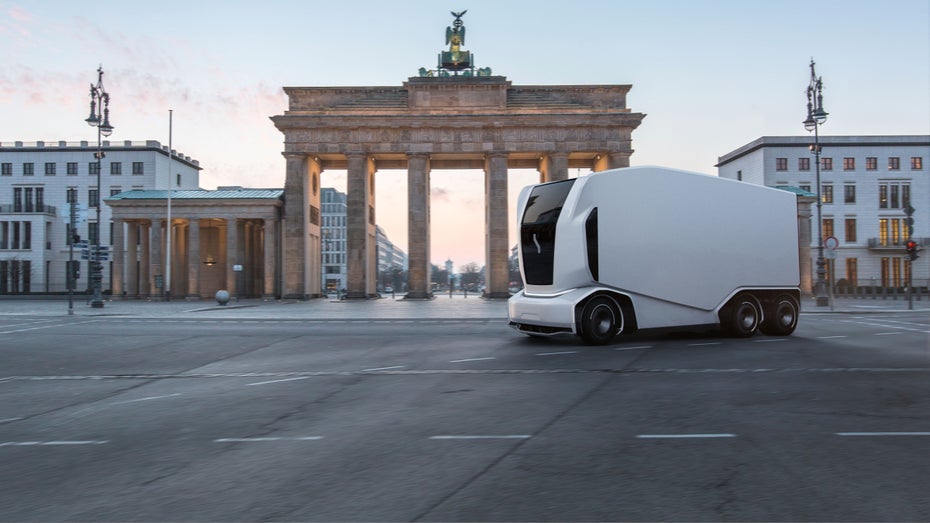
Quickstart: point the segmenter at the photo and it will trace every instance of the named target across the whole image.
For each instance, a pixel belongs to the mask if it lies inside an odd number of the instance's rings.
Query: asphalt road
[[[605,521],[628,520],[756,521],[925,521],[930,519],[930,322],[926,312],[877,314],[803,314],[797,333],[786,338],[727,339],[712,333],[646,333],[595,349],[567,340],[533,340],[515,332],[498,319],[310,320],[0,316],[0,521]]]

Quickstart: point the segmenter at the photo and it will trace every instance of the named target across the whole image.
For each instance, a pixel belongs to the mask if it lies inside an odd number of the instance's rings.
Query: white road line
[[[549,356],[560,355],[575,354],[578,352],[576,351],[563,351],[559,352],[555,352],[541,353],[534,354],[537,356]]]
[[[902,332],[884,332],[880,333],[874,333],[873,335],[877,336],[881,336],[896,335],[905,334]]]
[[[699,346],[708,346],[721,345],[722,342],[707,342],[705,343],[696,343],[688,344],[688,346],[696,347]]]
[[[129,400],[116,402],[111,403],[111,405],[116,405],[132,403],[138,402],[147,401],[172,397],[179,396],[182,394],[180,393],[175,393],[173,394],[147,397]]]
[[[635,346],[633,347],[627,347],[615,348],[612,350],[619,351],[630,350],[649,349],[654,347],[652,346]]]
[[[867,437],[898,436],[930,436],[930,432],[840,432],[834,434],[838,436],[851,437]]]
[[[378,368],[364,369],[360,372],[372,372],[386,370],[390,370],[403,368],[406,366],[404,365],[400,365],[396,366],[392,366]]]
[[[69,323],[65,323],[35,327],[4,331],[0,331],[0,334],[7,334],[30,331],[61,327],[68,327],[81,324],[92,323],[99,321],[97,320],[91,320],[87,321]]]
[[[708,434],[643,434],[635,436],[638,439],[701,439],[724,438],[735,438],[736,434],[724,433],[720,433],[716,434],[710,433]]]
[[[528,439],[532,437],[531,435],[436,435],[429,438],[431,440],[482,440],[505,439]]]
[[[107,440],[76,440],[72,441],[64,440],[58,441],[26,441],[0,442],[0,447],[9,446],[62,446],[93,445],[102,445],[110,442]]]
[[[491,357],[484,357],[482,358],[472,358],[468,359],[454,360],[450,361],[450,363],[457,363],[470,362],[479,361],[492,360],[497,358]]]
[[[849,336],[843,335],[833,335],[829,336],[822,336],[816,337],[819,339],[833,339],[846,338]]]
[[[770,339],[765,339],[753,340],[753,343],[768,343],[783,342],[788,340],[785,338],[772,338]]]
[[[13,417],[13,418],[0,419],[0,424],[10,422],[20,420],[24,418],[17,417]]]
[[[306,436],[302,437],[262,437],[240,438],[221,438],[212,440],[217,443],[234,443],[257,442],[289,441],[317,441],[324,438],[321,436]]]
[[[306,379],[310,376],[301,376],[299,377],[295,377],[268,381],[256,382],[247,384],[246,386],[253,386],[269,384],[293,381]]]

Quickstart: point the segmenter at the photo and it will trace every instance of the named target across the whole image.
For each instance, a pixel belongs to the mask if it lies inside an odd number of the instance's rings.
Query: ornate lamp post
[[[104,308],[104,303],[102,297],[102,265],[100,261],[100,238],[102,230],[101,219],[101,159],[106,156],[102,149],[102,137],[108,137],[114,129],[109,120],[109,94],[105,91],[102,81],[103,74],[102,65],[98,69],[98,80],[96,85],[90,84],[90,116],[85,120],[90,126],[98,128],[98,144],[97,151],[94,156],[96,160],[96,180],[97,190],[96,213],[97,232],[94,238],[91,254],[92,274],[92,296],[91,307],[96,308]]]
[[[815,165],[817,192],[817,199],[816,206],[817,212],[818,248],[817,267],[816,271],[817,277],[814,288],[814,293],[817,306],[829,306],[825,277],[826,272],[824,254],[822,215],[822,202],[820,172],[820,157],[821,149],[819,143],[819,126],[825,122],[828,114],[823,108],[822,79],[815,74],[815,63],[812,58],[810,65],[811,76],[809,85],[807,89],[807,119],[803,122],[805,129],[809,132],[814,132],[814,143],[811,147],[811,151],[815,156]]]

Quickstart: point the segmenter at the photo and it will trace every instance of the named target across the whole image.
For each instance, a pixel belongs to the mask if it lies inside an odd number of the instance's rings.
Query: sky
[[[168,144],[168,111],[173,110],[173,147],[201,163],[200,186],[284,187],[283,136],[268,118],[288,109],[284,86],[399,86],[422,67],[433,69],[454,11],[465,10],[466,48],[474,54],[475,62],[517,85],[632,84],[627,107],[647,115],[633,135],[631,165],[660,165],[715,175],[717,158],[761,136],[802,136],[811,58],[824,85],[824,108],[831,114],[821,130],[822,135],[930,134],[930,0],[781,0],[777,2],[746,0],[576,0],[569,2],[506,0],[405,0],[401,2],[358,0],[175,1],[147,2],[29,0],[0,3],[0,141],[93,141],[96,133],[84,122],[89,109],[89,88],[102,64],[115,131],[109,140],[155,140]],[[435,171],[431,175],[431,260],[438,265],[451,258],[456,269],[471,261],[485,264],[483,171]],[[376,175],[377,220],[394,243],[407,250],[406,172],[380,170]],[[521,187],[539,181],[535,170],[510,171],[511,244],[516,242],[515,199]],[[345,172],[323,173],[322,185],[345,190]]]

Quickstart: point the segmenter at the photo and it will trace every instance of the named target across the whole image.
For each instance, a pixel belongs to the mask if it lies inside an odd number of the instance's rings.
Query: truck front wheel
[[[580,329],[580,335],[585,342],[592,345],[604,345],[612,339],[623,324],[622,313],[612,300],[604,296],[597,296],[588,301],[582,309],[579,323]]]
[[[744,294],[736,297],[730,305],[726,307],[721,315],[721,324],[725,333],[730,336],[737,337],[749,337],[753,336],[759,327],[762,314],[761,306],[756,298],[749,294]]]

